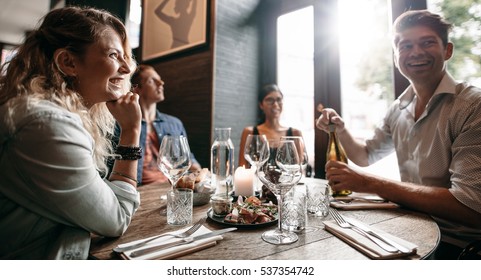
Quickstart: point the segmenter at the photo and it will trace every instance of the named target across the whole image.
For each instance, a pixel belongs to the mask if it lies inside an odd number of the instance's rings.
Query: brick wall
[[[256,124],[258,111],[257,98],[259,83],[259,32],[252,17],[260,0],[244,0],[240,1],[224,0],[217,0],[214,55],[214,89],[213,96],[214,100],[213,121],[213,127],[232,127],[231,137],[235,148],[235,162],[238,163],[240,137],[244,127]]]

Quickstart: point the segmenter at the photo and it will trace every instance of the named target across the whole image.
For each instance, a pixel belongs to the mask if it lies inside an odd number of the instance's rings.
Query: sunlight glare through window
[[[306,144],[310,164],[313,165],[314,159],[314,70],[313,65],[314,43],[313,6],[305,8],[283,15],[278,18],[277,25],[278,30],[277,34],[278,38],[277,46],[278,56],[278,84],[284,95],[284,99],[283,112],[281,116],[281,123],[286,126],[294,127],[302,131],[304,140]]]
[[[141,13],[142,15],[141,4],[141,0],[131,0],[130,3],[129,18],[127,24],[128,33],[130,44],[132,49],[139,47],[140,35]]]
[[[365,139],[371,135],[384,116],[387,109],[394,99],[393,76],[393,66],[388,11],[389,7],[386,0],[339,0],[338,32],[340,44],[342,108],[340,113],[353,136],[360,139]],[[399,179],[399,171],[395,152],[392,155],[364,169],[369,172],[395,179]]]

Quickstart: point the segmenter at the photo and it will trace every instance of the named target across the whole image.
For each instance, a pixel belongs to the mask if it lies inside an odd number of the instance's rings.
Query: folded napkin
[[[394,253],[387,252],[372,241],[366,237],[351,229],[347,228],[342,228],[334,221],[324,221],[325,229],[362,253],[372,259],[390,259],[399,258],[415,254],[417,251],[417,245],[389,234],[366,224],[364,224],[366,227],[374,231],[380,235],[387,237],[409,249],[409,253],[396,252]],[[361,223],[361,222],[349,217],[350,221]]]
[[[174,247],[163,249],[140,256],[136,257],[131,257],[130,254],[134,251],[164,244],[178,240],[180,239],[175,237],[169,236],[165,236],[151,242],[141,247],[124,252],[119,254],[123,259],[137,260],[160,259],[173,259],[182,256],[211,247],[216,245],[218,240],[222,240],[223,239],[222,235],[220,235],[211,237],[198,240],[187,244],[179,245]],[[202,225],[192,236],[201,235],[212,231]],[[129,243],[120,244],[119,247],[123,247],[132,245],[141,242],[146,239],[137,240]],[[179,233],[185,231],[188,227],[171,232],[174,233]]]
[[[331,200],[330,206],[338,209],[349,210],[372,209],[391,209],[400,207],[395,203],[387,201],[375,194],[354,192],[347,196],[338,196]]]

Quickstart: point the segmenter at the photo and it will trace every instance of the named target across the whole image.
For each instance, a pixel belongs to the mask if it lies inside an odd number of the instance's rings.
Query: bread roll
[[[196,176],[195,183],[199,183],[200,182],[205,181],[210,174],[209,170],[206,168],[204,168],[200,170],[195,172]]]
[[[192,173],[191,174],[182,176],[179,180],[176,186],[178,188],[186,188],[194,190],[196,175]]]

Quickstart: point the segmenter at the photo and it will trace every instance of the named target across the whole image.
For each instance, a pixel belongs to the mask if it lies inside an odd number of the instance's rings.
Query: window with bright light
[[[314,158],[314,71],[313,57],[314,53],[313,6],[305,8],[280,16],[277,21],[277,59],[278,65],[277,70],[278,84],[284,95],[283,112],[281,116],[281,123],[286,126],[294,127],[302,131],[304,140],[306,144],[309,159],[309,163],[313,166]]]
[[[139,47],[140,39],[140,35],[141,15],[142,13],[141,0],[130,0],[130,4],[129,17],[126,24],[130,43],[132,49]]]
[[[360,140],[371,136],[375,128],[382,120],[389,106],[395,98],[393,83],[393,63],[390,32],[389,6],[386,0],[338,0],[339,9],[338,23],[340,50],[341,76],[341,99],[342,107],[340,113],[351,133]],[[379,174],[394,179],[400,179],[396,155],[392,152],[392,155],[364,169],[369,172]]]

